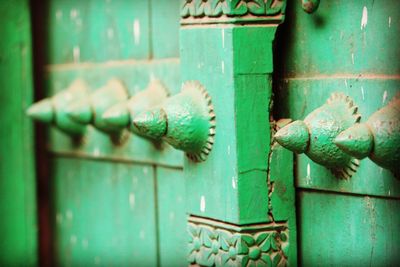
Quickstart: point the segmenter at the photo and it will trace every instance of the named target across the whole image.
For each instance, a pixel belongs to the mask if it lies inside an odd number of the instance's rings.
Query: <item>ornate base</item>
[[[289,243],[288,227],[286,223],[280,223],[258,224],[241,226],[215,221],[209,219],[190,216],[188,224],[189,240],[189,250],[188,259],[191,265],[210,266],[287,266],[287,251]]]

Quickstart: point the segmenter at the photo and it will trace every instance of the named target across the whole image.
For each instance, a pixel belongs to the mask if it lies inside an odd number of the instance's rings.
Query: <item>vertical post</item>
[[[289,233],[290,225],[294,228],[294,197],[292,167],[292,156],[282,155],[282,149],[271,150],[272,126],[270,120],[270,110],[272,93],[273,53],[273,42],[278,25],[283,22],[286,1],[267,1],[263,0],[253,1],[185,0],[182,5],[181,14],[182,18],[180,35],[182,75],[183,81],[196,80],[202,84],[211,97],[216,117],[216,132],[213,148],[207,159],[200,163],[187,159],[184,168],[188,198],[188,208],[189,216],[188,229],[190,237],[189,248],[189,261],[194,264],[211,266],[221,264],[235,265],[253,262],[277,265],[288,263],[296,265],[295,245],[288,246],[295,241],[294,229]],[[289,167],[280,177],[271,177],[270,164],[281,167],[275,160],[284,158]],[[281,209],[291,209],[292,212],[278,212],[274,218],[274,204]]]
[[[35,180],[34,163],[34,156],[32,126],[29,120],[25,115],[25,111],[32,100],[31,42],[30,30],[29,1],[24,0],[16,1],[0,1],[0,14],[2,18],[2,24],[0,28],[0,86],[1,90],[0,99],[0,212],[1,216],[0,225],[0,266],[34,266],[37,262],[36,221]]]

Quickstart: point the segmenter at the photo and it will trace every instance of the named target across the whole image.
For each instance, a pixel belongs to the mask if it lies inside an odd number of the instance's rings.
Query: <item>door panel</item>
[[[396,36],[400,28],[399,20],[400,16],[396,1],[385,1],[378,5],[372,1],[321,1],[320,6],[312,15],[301,11],[301,1],[294,1],[287,9],[286,23],[278,32],[276,58],[277,68],[274,113],[274,118],[290,118],[294,120],[303,120],[312,112],[323,105],[334,92],[340,92],[353,100],[353,106],[357,106],[356,112],[361,115],[361,123],[366,122],[371,115],[388,104],[400,90],[400,65],[398,59],[400,55],[399,40]],[[296,154],[295,159],[295,176],[298,210],[297,214],[300,263],[305,266],[393,266],[399,262],[399,256],[395,251],[399,250],[398,241],[400,222],[398,214],[400,210],[399,201],[400,180],[390,171],[379,166],[368,158],[361,159],[358,167],[350,178],[344,179],[335,175],[326,167],[313,161],[306,154]],[[318,141],[309,139],[308,148]],[[329,156],[327,151],[321,158]]]
[[[88,266],[92,265],[107,266],[136,265],[155,266],[157,262],[156,208],[155,197],[155,174],[152,166],[148,166],[120,163],[112,163],[101,161],[72,158],[57,157],[51,162],[54,169],[53,176],[53,214],[55,259],[58,266]]]

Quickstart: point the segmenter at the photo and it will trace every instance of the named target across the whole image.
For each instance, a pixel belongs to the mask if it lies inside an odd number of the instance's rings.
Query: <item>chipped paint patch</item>
[[[222,72],[223,74],[225,70],[225,66],[224,61],[221,61],[221,66]]]
[[[63,218],[62,214],[61,213],[57,213],[56,216],[56,220],[57,224],[62,224]]]
[[[133,23],[133,32],[135,46],[136,44],[137,46],[140,42],[140,21],[137,19],[135,19]]]
[[[170,212],[169,214],[169,218],[170,220],[174,220],[175,218],[175,213],[174,212]]]
[[[361,22],[361,30],[365,29],[367,25],[368,21],[368,11],[366,6],[363,7]]]
[[[85,250],[86,248],[87,250],[89,243],[87,239],[83,239],[82,242],[82,246]]]
[[[309,185],[311,184],[311,168],[309,162],[307,165],[307,171],[306,180],[306,184]]]
[[[70,240],[70,241],[72,244],[76,244],[77,240],[77,237],[75,235],[71,235]]]
[[[363,102],[365,100],[365,96],[364,89],[361,85],[361,90],[362,98]]]
[[[384,104],[386,102],[387,98],[388,95],[386,90],[385,90],[383,95],[382,98],[382,104]]]
[[[225,48],[225,35],[224,28],[221,29],[222,44],[222,48]]]
[[[99,156],[100,155],[100,151],[99,148],[95,148],[93,154],[95,156]]]
[[[72,220],[73,218],[73,214],[71,210],[67,210],[66,214],[66,218],[69,220]]]
[[[354,59],[354,53],[352,53],[351,56],[352,64],[354,65],[355,60]]]
[[[79,63],[80,61],[80,48],[79,46],[75,46],[74,48],[73,46],[73,59],[74,63]]]
[[[108,28],[107,31],[107,35],[109,39],[112,39],[114,36],[114,30],[112,28]]]
[[[78,15],[78,11],[76,9],[72,9],[70,12],[70,18],[73,19],[77,17]]]
[[[390,15],[388,18],[388,25],[389,29],[391,26],[391,22],[392,20]]]
[[[345,87],[348,88],[348,84],[346,79],[344,82],[345,83]]]
[[[63,15],[63,14],[61,10],[57,10],[56,13],[56,18],[57,20],[61,20]]]
[[[148,168],[146,167],[143,168],[143,172],[146,176],[148,173]]]
[[[145,238],[145,234],[144,230],[141,230],[139,234],[140,239],[144,240]]]
[[[236,181],[235,177],[232,177],[232,188],[235,189],[237,188]]]
[[[129,204],[132,210],[134,208],[135,204],[135,197],[134,193],[130,193],[129,196]]]
[[[200,210],[201,212],[205,212],[206,206],[205,197],[203,196],[205,195],[201,196],[200,203]]]
[[[231,148],[229,144],[227,147],[227,153],[229,156],[231,152]]]

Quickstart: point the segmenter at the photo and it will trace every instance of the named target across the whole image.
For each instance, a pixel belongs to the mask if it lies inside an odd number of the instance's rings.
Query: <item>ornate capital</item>
[[[201,24],[224,23],[259,23],[278,24],[283,22],[286,4],[286,0],[184,0],[181,7],[181,24]]]
[[[289,241],[288,228],[285,223],[255,224],[256,225],[239,226],[197,217],[190,216],[188,224],[189,240],[189,252],[188,259],[190,264],[204,266],[287,266],[287,252]]]

